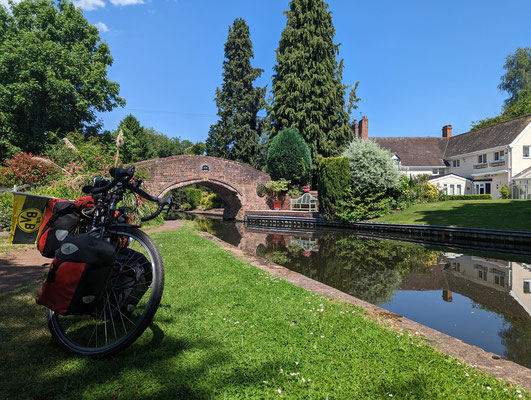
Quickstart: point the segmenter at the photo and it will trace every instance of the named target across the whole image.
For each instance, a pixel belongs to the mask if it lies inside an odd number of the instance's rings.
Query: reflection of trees
[[[198,216],[195,216],[194,222],[200,230],[207,232],[221,239],[226,242],[236,246],[238,246],[241,240],[241,235],[237,228],[236,224],[233,222],[223,221],[220,219],[215,219]]]
[[[375,304],[380,304],[389,300],[401,281],[410,271],[421,272],[438,261],[439,253],[425,248],[419,245],[407,243],[399,243],[383,240],[362,238],[355,235],[330,235],[319,238],[319,252],[312,252],[310,257],[304,257],[300,248],[286,246],[286,240],[273,240],[273,235],[269,235],[266,241],[267,245],[265,249],[261,248],[261,253],[271,261],[284,265],[313,279],[320,281],[352,295]]]
[[[531,369],[531,318],[512,318],[504,317],[508,324],[504,324],[504,329],[499,332],[502,343],[505,347],[505,357],[517,363],[525,366]]]

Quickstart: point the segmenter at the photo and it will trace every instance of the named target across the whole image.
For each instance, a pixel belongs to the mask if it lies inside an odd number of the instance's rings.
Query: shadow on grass
[[[160,320],[156,315],[154,321],[138,341],[119,354],[107,359],[84,359],[71,356],[57,347],[48,331],[43,309],[35,305],[34,298],[38,286],[34,283],[0,295],[0,385],[5,396],[10,399],[21,398],[43,399],[58,398],[100,398],[119,399],[124,398],[147,399],[206,399],[222,393],[227,385],[239,387],[260,384],[264,378],[263,367],[249,372],[246,367],[236,370],[229,367],[225,370],[224,366],[233,364],[233,358],[218,341],[190,335],[181,335],[175,327],[179,319],[179,313],[172,309],[172,305],[164,305],[171,313],[165,312]],[[273,375],[278,368],[276,364],[266,368]],[[219,373],[211,373],[214,368]]]
[[[450,209],[442,209],[418,211],[415,214],[421,217],[419,221],[431,225],[455,226],[460,227],[473,227],[516,230],[531,230],[531,221],[528,217],[531,213],[531,201],[517,201],[519,202],[499,203],[492,203],[488,202],[478,203],[463,203],[456,205]]]

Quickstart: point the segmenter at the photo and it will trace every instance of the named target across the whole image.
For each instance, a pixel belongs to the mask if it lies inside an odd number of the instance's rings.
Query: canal
[[[414,243],[370,237],[364,237],[346,230],[331,231],[326,229],[295,231],[269,230],[214,218],[193,217],[199,227],[223,240],[248,252],[265,258],[344,292],[474,345],[531,368],[531,256],[489,253],[457,248],[441,248]]]

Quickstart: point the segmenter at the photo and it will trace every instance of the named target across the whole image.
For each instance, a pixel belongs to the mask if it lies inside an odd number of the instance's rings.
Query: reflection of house
[[[475,256],[452,253],[445,253],[441,264],[432,264],[430,273],[410,273],[400,284],[400,290],[442,290],[444,301],[452,301],[451,292],[455,292],[467,297],[493,311],[517,317],[531,317],[531,265],[516,262],[485,258]]]
[[[449,195],[470,194],[492,194],[494,199],[501,198],[500,189],[506,184],[512,188],[513,198],[531,198],[531,115],[526,115],[495,125],[458,135],[452,136],[452,125],[443,126],[442,137],[374,137],[374,141],[393,154],[393,159],[402,172],[409,177],[424,174],[429,174],[434,176],[430,181]],[[360,125],[361,138],[368,138],[368,122],[365,116]]]
[[[451,255],[449,258],[447,253],[447,261],[451,272],[455,275],[481,285],[484,287],[488,287],[510,295],[524,309],[527,314],[531,315],[531,266],[524,263],[483,258],[467,255]],[[495,297],[502,298],[502,293],[498,295],[494,294]],[[492,302],[497,299],[491,299]]]

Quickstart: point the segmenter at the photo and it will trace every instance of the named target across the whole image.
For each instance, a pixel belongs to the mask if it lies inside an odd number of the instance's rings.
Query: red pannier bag
[[[62,315],[89,315],[94,311],[106,287],[108,279],[113,268],[115,260],[115,246],[105,241],[86,234],[69,235],[62,243],[52,263],[46,280],[40,287],[36,302]]]
[[[44,257],[53,258],[55,253],[65,238],[74,231],[79,223],[79,209],[77,205],[70,201],[62,199],[53,199],[48,204],[45,211],[43,221],[37,237],[37,248]]]

